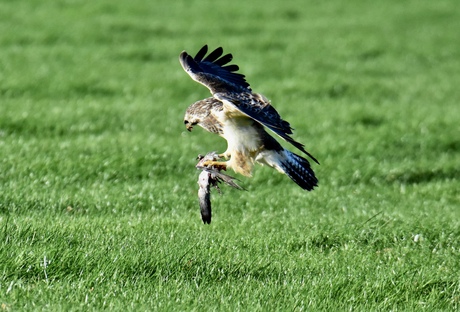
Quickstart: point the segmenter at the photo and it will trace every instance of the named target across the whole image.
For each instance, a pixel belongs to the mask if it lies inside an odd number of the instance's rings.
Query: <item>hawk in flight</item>
[[[243,74],[236,73],[240,68],[236,65],[227,65],[233,58],[231,54],[223,54],[223,49],[219,47],[207,55],[208,48],[205,44],[194,57],[183,51],[179,57],[181,65],[191,78],[208,88],[213,96],[199,101],[188,107],[184,119],[187,130],[191,131],[194,125],[198,125],[210,132],[225,138],[228,144],[227,150],[219,156],[227,161],[210,160],[205,165],[223,169],[231,168],[236,172],[246,176],[251,176],[253,166],[255,162],[272,167],[285,174],[304,190],[311,190],[317,185],[318,181],[307,159],[284,148],[264,129],[266,127],[310,157],[314,161],[319,164],[317,160],[304,149],[304,145],[296,141],[291,137],[292,129],[287,121],[283,120],[267,99],[261,94],[253,93]]]

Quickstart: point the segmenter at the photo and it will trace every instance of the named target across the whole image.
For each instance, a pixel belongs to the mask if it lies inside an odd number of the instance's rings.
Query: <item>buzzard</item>
[[[296,141],[290,136],[293,130],[288,122],[282,119],[270,102],[261,94],[253,93],[244,75],[237,73],[239,67],[233,64],[227,65],[233,58],[231,54],[223,54],[223,49],[219,47],[207,55],[208,48],[205,44],[194,57],[183,51],[179,57],[181,65],[191,78],[209,89],[213,96],[193,103],[186,111],[184,121],[187,130],[191,131],[193,126],[197,125],[226,139],[228,147],[219,157],[226,161],[210,160],[203,164],[225,170],[229,168],[245,176],[251,176],[254,162],[272,167],[290,178],[303,189],[310,191],[317,185],[318,181],[307,159],[284,148],[265,129],[266,127],[307,155],[318,164],[320,163],[309,153],[304,149],[304,145]]]

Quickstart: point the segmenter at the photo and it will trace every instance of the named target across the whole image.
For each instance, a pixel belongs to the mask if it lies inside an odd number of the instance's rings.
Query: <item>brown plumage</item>
[[[190,132],[194,125],[199,125],[208,131],[219,135],[227,140],[228,148],[221,156],[229,160],[225,162],[211,161],[209,165],[231,168],[236,172],[250,177],[255,162],[272,167],[287,175],[296,183],[305,190],[312,190],[318,183],[314,173],[306,159],[285,149],[271,136],[266,132],[264,127],[268,128],[285,140],[295,146],[314,160],[318,162],[312,155],[305,150],[303,145],[291,138],[292,129],[287,121],[283,120],[278,113],[264,96],[252,92],[243,75],[236,73],[238,66],[234,65],[223,66],[232,61],[232,54],[227,54],[221,57],[223,53],[222,48],[218,48],[205,57],[208,46],[204,46],[194,58],[183,51],[180,56],[180,62],[184,69],[193,79],[207,87],[214,96],[194,103],[187,110],[183,121]]]

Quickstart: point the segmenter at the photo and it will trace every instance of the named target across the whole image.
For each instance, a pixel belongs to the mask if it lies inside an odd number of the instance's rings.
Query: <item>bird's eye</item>
[[[184,120],[184,124],[187,124],[190,123],[186,120]]]

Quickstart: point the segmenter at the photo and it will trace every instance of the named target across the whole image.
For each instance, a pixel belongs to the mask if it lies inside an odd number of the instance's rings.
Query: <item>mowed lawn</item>
[[[95,311],[99,310],[130,311],[168,310],[173,311],[390,311],[457,311],[460,307],[460,9],[457,1],[265,1],[80,1],[0,1],[0,311]],[[184,129],[183,115],[188,105],[210,95],[207,89],[191,80],[181,68],[177,57],[183,49],[194,55],[204,44],[230,52],[255,92],[263,93],[295,129],[294,135],[322,164],[312,164],[320,184],[314,192],[304,192],[286,177],[269,168],[257,166],[253,178],[238,177],[247,191],[237,191],[222,185],[223,195],[213,192],[213,220],[209,226],[201,223],[197,195],[196,155],[212,151],[225,151],[225,140],[197,128],[191,134]]]

